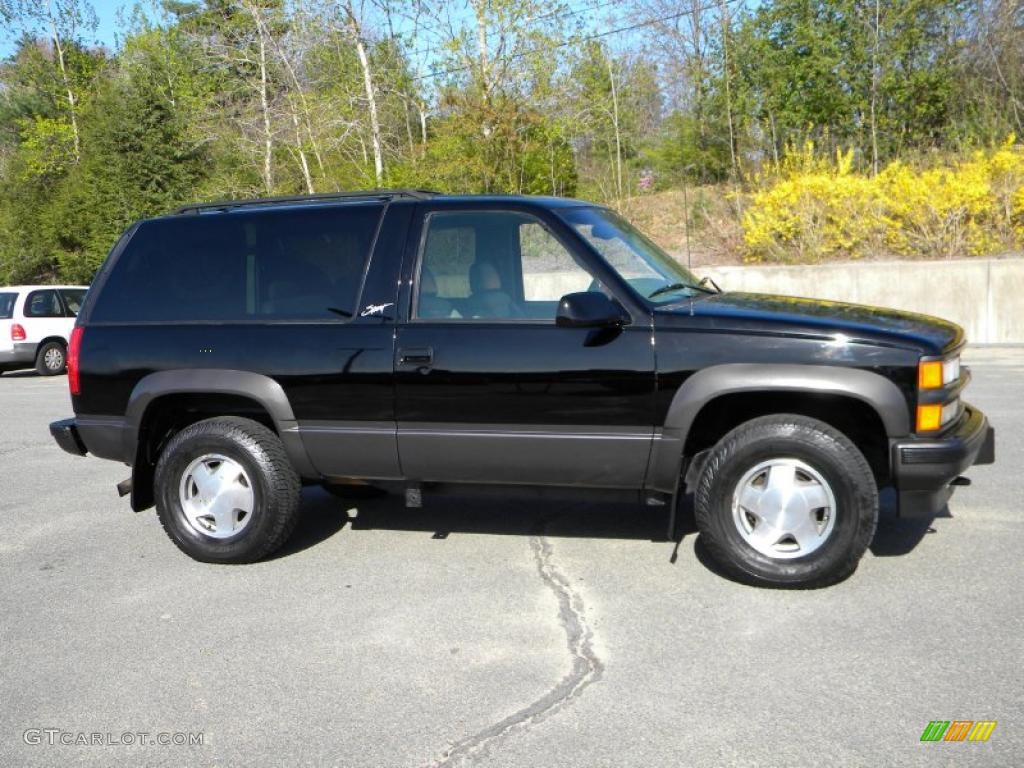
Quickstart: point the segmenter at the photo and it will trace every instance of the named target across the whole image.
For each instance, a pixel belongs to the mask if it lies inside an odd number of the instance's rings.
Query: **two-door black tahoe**
[[[985,416],[960,398],[970,372],[958,362],[965,341],[960,327],[938,319],[876,308],[776,296],[723,292],[700,281],[609,209],[586,202],[538,197],[450,196],[412,191],[387,191],[196,205],[135,224],[123,235],[97,275],[71,339],[68,368],[75,418],[50,425],[63,449],[129,463],[132,477],[119,487],[138,511],[154,505],[169,538],[194,559],[223,563],[253,562],[280,547],[295,526],[302,484],[398,481],[415,497],[423,483],[480,483],[638,489],[648,503],[665,503],[673,520],[679,496],[692,489],[697,525],[709,552],[731,576],[755,584],[804,587],[827,585],[851,574],[876,531],[880,487],[896,487],[900,514],[935,515],[970,465],[994,461],[994,438]]]

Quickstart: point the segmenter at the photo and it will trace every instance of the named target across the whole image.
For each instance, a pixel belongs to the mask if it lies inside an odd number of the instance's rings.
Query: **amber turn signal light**
[[[920,432],[937,430],[941,427],[943,406],[936,404],[927,404],[917,406],[917,431]]]
[[[918,384],[920,389],[936,389],[943,387],[944,372],[943,361],[923,361],[919,363],[919,380]]]

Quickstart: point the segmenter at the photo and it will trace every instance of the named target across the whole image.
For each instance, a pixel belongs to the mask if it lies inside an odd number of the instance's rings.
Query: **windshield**
[[[711,292],[701,287],[696,277],[616,213],[603,208],[582,207],[561,209],[558,213],[597,250],[615,271],[639,293],[655,304],[667,304]]]

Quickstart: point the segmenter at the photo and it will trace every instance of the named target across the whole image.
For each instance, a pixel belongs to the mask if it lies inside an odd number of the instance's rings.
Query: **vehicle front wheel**
[[[871,470],[861,451],[843,434],[823,422],[805,416],[782,414],[752,419],[729,432],[711,450],[701,472],[695,496],[696,523],[708,553],[729,575],[747,583],[772,587],[814,588],[836,583],[852,574],[873,537],[878,517],[878,490]]]
[[[290,462],[279,438],[268,428],[252,420],[235,417],[218,417],[194,423],[177,433],[162,451],[156,467],[154,482],[158,517],[167,534],[180,549],[196,560],[214,563],[245,563],[257,561],[278,549],[289,537],[297,521],[301,487],[300,479]]]
[[[66,364],[66,353],[64,345],[57,341],[50,341],[41,346],[37,353],[35,368],[38,374],[42,376],[53,376],[64,372]]]

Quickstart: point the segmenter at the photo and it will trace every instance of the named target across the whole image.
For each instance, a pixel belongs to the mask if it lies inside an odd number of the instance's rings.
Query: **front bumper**
[[[951,483],[973,465],[990,464],[995,462],[994,431],[983,412],[967,404],[962,417],[955,427],[944,436],[932,438],[910,438],[891,441],[891,463],[895,484],[899,497],[899,515],[907,517],[933,516],[941,511],[953,490]]]

